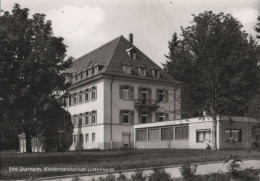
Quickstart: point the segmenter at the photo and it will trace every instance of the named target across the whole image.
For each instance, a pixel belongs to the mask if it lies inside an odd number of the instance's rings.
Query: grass
[[[2,152],[0,153],[1,159],[1,179],[27,179],[31,177],[35,178],[51,176],[75,174],[76,173],[85,173],[80,171],[76,172],[37,172],[27,171],[23,172],[9,171],[9,167],[21,167],[42,168],[46,167],[71,168],[112,168],[115,170],[120,170],[141,168],[163,166],[200,162],[219,161],[223,161],[230,155],[240,155],[244,160],[249,158],[254,159],[260,158],[260,152],[249,152],[245,150],[219,150],[215,151],[205,150],[190,150],[170,149],[172,150],[161,149],[157,150],[123,150],[101,151],[92,151],[70,152],[37,153],[27,153],[23,154],[15,153],[6,153]]]

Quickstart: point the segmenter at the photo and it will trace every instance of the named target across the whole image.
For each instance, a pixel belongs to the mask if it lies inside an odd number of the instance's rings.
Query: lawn
[[[187,149],[183,150],[179,149],[159,149],[157,150],[123,150],[101,151],[92,151],[70,152],[37,153],[27,153],[23,154],[15,153],[8,153],[0,152],[1,158],[1,179],[26,179],[31,177],[35,178],[60,175],[66,175],[78,173],[91,172],[91,169],[83,172],[79,171],[39,171],[9,171],[10,168],[30,167],[31,168],[42,168],[46,167],[55,168],[103,168],[107,169],[112,168],[115,170],[120,170],[140,168],[173,165],[182,164],[190,162],[193,163],[215,161],[223,161],[230,155],[239,155],[243,159],[260,159],[260,152],[249,152],[245,150],[220,150],[216,151],[204,150],[195,150]]]

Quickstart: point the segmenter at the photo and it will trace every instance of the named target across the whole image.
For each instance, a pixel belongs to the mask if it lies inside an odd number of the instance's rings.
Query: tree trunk
[[[31,135],[28,131],[24,134],[26,134],[26,151],[27,153],[31,153],[32,152],[31,143]]]
[[[213,117],[212,115],[212,150],[217,150],[217,141],[216,134],[217,130],[216,132],[217,122],[215,114]]]

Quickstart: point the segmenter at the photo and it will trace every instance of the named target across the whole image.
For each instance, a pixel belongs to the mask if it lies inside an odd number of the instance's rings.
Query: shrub
[[[238,156],[234,156],[230,155],[224,163],[224,164],[228,163],[227,168],[233,178],[238,178],[239,176],[238,168],[239,170],[241,167],[239,163],[239,162],[243,163],[240,157]]]
[[[131,181],[146,181],[147,177],[145,176],[143,176],[143,172],[141,171],[136,171],[138,172],[134,172],[136,173],[131,176]]]
[[[154,171],[148,178],[149,181],[172,181],[171,176],[170,178],[170,174],[166,173],[164,169],[154,168],[153,172]]]
[[[116,181],[116,177],[114,175],[110,174],[109,174],[105,177],[99,177],[98,181]]]
[[[197,166],[198,165],[192,165],[189,163],[190,164],[185,164],[181,166],[181,171],[180,169],[183,178],[184,178],[185,181],[188,180],[186,181],[194,180],[196,176]]]

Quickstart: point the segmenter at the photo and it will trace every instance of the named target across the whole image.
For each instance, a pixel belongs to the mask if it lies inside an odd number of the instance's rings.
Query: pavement
[[[205,163],[194,163],[198,165],[196,174],[204,175],[207,174],[219,172],[227,172],[227,164],[223,165],[223,162],[209,162]],[[77,177],[82,180],[87,181],[91,181],[94,177],[94,179],[98,179],[100,177],[105,177],[109,174],[107,173],[93,173],[89,174],[85,173],[87,174],[80,174],[64,176],[51,177],[47,177],[38,179],[36,180],[60,181],[72,181],[73,178]],[[179,165],[174,165],[172,166],[167,166],[161,167],[159,168],[164,168],[167,173],[169,173],[172,178],[180,178],[181,176],[180,170],[181,166]],[[260,160],[245,160],[241,165],[241,169],[251,168],[254,169],[260,169]],[[115,176],[119,176],[119,173],[125,174],[127,178],[131,178],[131,175],[135,173],[137,169],[133,169],[131,170],[123,170],[114,172],[110,172]],[[143,170],[143,175],[149,175],[154,171],[150,168],[145,168],[141,169],[137,170]]]

